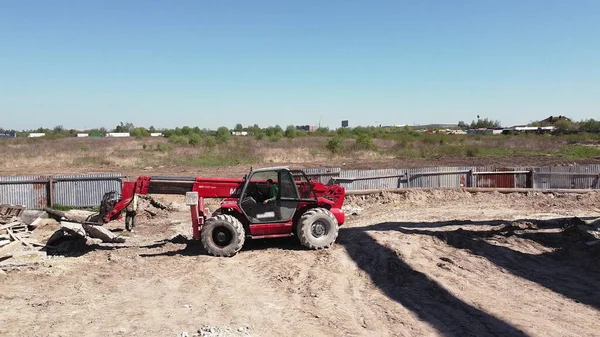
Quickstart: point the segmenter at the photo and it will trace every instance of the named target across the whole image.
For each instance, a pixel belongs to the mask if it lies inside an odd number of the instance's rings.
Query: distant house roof
[[[560,120],[564,120],[571,121],[570,119],[565,116],[560,115],[558,116],[550,116],[547,118],[541,121],[541,122],[550,123],[552,124],[555,123]]]

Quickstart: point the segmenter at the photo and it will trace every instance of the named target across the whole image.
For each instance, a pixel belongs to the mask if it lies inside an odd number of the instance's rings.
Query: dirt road
[[[352,198],[349,203],[362,209],[359,215],[351,216],[340,232],[338,242],[332,249],[318,252],[302,249],[295,239],[249,242],[242,252],[233,258],[216,258],[205,255],[197,245],[164,241],[178,232],[189,236],[191,230],[185,209],[155,219],[141,219],[134,233],[119,232],[129,238],[125,244],[100,244],[66,257],[54,257],[44,266],[10,272],[0,279],[0,336],[192,336],[205,326],[201,333],[215,336],[226,330],[232,336],[589,336],[600,332],[600,247],[585,245],[586,240],[569,225],[572,217],[600,217],[600,194],[570,195],[473,194],[456,192],[412,192],[405,195],[387,195],[367,200]],[[117,231],[124,226],[112,222],[109,227]]]

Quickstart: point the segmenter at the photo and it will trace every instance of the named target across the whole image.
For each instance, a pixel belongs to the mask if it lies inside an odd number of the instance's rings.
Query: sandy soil
[[[123,244],[99,244],[50,259],[38,267],[10,271],[0,279],[0,336],[192,336],[199,331],[228,331],[233,336],[531,336],[592,336],[600,332],[600,247],[586,245],[587,240],[571,227],[572,217],[600,217],[600,193],[581,195],[556,195],[441,192],[433,191],[379,196],[365,200],[359,197],[348,198],[348,204],[363,209],[341,228],[337,244],[331,249],[319,252],[302,249],[295,239],[250,241],[238,255],[232,258],[208,257],[197,244],[168,239],[178,233],[189,235],[191,230],[186,209],[140,219],[134,233],[122,232],[123,223],[113,223],[106,225],[129,239]]]

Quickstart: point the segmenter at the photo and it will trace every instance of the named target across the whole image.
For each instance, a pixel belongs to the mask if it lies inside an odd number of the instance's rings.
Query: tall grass
[[[336,136],[334,152],[330,136],[304,136],[293,138],[266,137],[261,140],[251,137],[233,137],[220,143],[214,136],[206,135],[200,137],[174,136],[169,139],[161,138],[122,139],[111,138],[15,139],[0,139],[0,148],[6,160],[0,162],[0,170],[17,170],[50,165],[54,168],[67,167],[125,167],[130,168],[152,166],[216,167],[279,162],[307,163],[337,158],[343,160],[359,160],[366,155],[370,158],[425,158],[444,157],[463,158],[517,156],[553,156],[576,159],[600,157],[600,136],[583,134],[559,136],[537,135],[457,135],[400,133],[391,135],[387,134],[383,139],[373,139],[369,136],[353,137]]]

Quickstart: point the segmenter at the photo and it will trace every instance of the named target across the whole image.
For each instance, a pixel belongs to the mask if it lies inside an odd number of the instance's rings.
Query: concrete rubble
[[[32,266],[42,263],[48,258],[47,251],[67,253],[71,250],[100,243],[125,243],[125,238],[116,235],[96,221],[97,213],[77,210],[63,212],[47,208],[43,211],[33,210],[28,210],[22,205],[0,204],[0,271]],[[58,247],[70,239],[80,240],[78,244],[71,242]]]
[[[66,234],[77,238],[86,239],[98,239],[105,243],[121,243],[125,242],[125,239],[116,235],[96,221],[97,213],[87,211],[73,210],[66,212],[58,212],[46,207],[46,211],[55,219],[59,222],[60,228],[57,232],[62,231],[62,234],[57,234],[53,241],[59,239]]]
[[[208,337],[221,337],[244,336],[252,336],[251,329],[250,327],[246,326],[236,328],[204,325],[194,334],[191,336]]]

